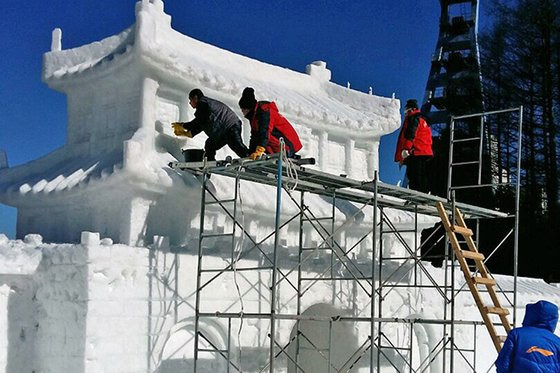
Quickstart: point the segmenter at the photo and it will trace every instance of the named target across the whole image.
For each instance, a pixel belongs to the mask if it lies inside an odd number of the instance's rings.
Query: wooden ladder
[[[484,255],[478,252],[477,248],[473,239],[473,231],[466,226],[464,219],[459,209],[455,208],[455,225],[451,224],[444,206],[441,202],[437,202],[437,208],[438,212],[455,254],[457,260],[464,275],[467,284],[479,310],[497,351],[499,352],[506,336],[499,336],[496,330],[495,325],[490,317],[491,314],[498,315],[501,323],[506,332],[509,333],[512,327],[507,317],[510,312],[501,306],[495,287],[496,282],[490,275],[484,263]],[[483,302],[481,294],[478,289],[479,286],[486,286],[489,296],[494,304],[490,306],[485,306]],[[469,250],[463,250],[457,238],[456,234],[463,235]],[[473,275],[467,263],[467,260],[474,260],[478,272]]]

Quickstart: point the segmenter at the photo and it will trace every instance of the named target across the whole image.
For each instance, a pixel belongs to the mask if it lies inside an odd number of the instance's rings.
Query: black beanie
[[[415,99],[408,99],[405,106],[405,110],[408,109],[417,109],[418,107],[417,100]]]
[[[191,90],[189,94],[189,99],[191,99],[195,96],[199,98],[199,99],[203,97],[204,95],[202,91],[200,89],[196,88],[192,90]]]
[[[246,87],[243,91],[242,96],[239,101],[239,105],[241,109],[253,109],[255,106],[257,102],[255,98],[254,89],[250,87]]]

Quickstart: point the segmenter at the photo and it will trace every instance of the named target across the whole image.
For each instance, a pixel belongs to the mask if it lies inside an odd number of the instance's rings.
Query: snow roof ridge
[[[84,45],[78,47],[65,50],[53,50],[44,54],[43,75],[43,80],[57,79],[78,73],[100,66],[105,66],[109,62],[118,60],[132,50],[135,42],[135,25],[132,25],[118,34]]]

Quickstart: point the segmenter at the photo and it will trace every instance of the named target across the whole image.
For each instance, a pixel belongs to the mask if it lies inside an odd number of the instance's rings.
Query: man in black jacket
[[[249,156],[249,150],[244,144],[241,137],[241,121],[237,116],[228,106],[221,102],[205,96],[200,89],[193,89],[189,94],[189,104],[195,109],[194,118],[191,122],[176,122],[172,123],[175,135],[180,136],[193,137],[203,131],[207,134],[208,138],[205,143],[205,155],[208,160],[215,160],[216,151],[220,149],[227,144],[240,158]]]

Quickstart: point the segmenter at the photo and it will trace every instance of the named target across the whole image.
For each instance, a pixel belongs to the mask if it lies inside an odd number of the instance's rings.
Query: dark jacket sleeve
[[[420,120],[420,118],[418,114],[416,114],[409,117],[408,123],[404,136],[406,140],[413,141],[416,136],[416,132],[418,128]]]
[[[510,332],[505,342],[504,343],[502,348],[495,363],[497,373],[510,373],[511,363],[515,357],[514,354],[514,346],[515,334],[514,332]]]
[[[258,106],[256,113],[256,119],[258,124],[258,128],[256,132],[256,136],[255,147],[258,146],[266,147],[268,143],[268,139],[270,123],[270,114],[268,110],[264,110]]]
[[[195,136],[204,130],[204,124],[208,121],[210,114],[208,103],[200,101],[194,114],[195,118],[191,121],[182,123],[184,129],[189,130],[193,136]]]

